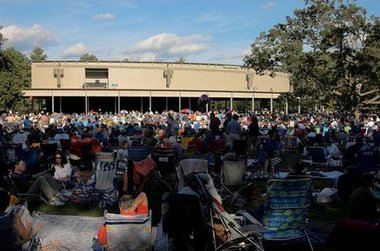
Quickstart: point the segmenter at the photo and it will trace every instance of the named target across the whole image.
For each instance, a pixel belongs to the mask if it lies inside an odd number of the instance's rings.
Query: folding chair
[[[23,147],[18,147],[16,150],[16,154],[18,158],[19,159],[24,161],[26,166],[26,172],[32,174],[36,173],[41,171],[40,167],[39,156],[39,152],[38,148],[30,148],[32,149],[26,151],[21,148]]]
[[[243,185],[244,183],[246,173],[247,169],[245,162],[241,161],[223,161],[223,165],[221,167],[221,180],[223,185],[227,187],[238,187]]]
[[[43,156],[43,160],[46,162],[50,162],[53,161],[55,153],[56,153],[58,148],[58,144],[56,143],[49,143],[47,144],[40,144],[40,148]]]
[[[130,216],[126,216],[118,214],[111,214],[107,213],[105,216],[105,224],[107,232],[107,243],[106,250],[115,251],[122,251],[126,250],[137,251],[148,251],[152,250],[153,244],[155,237],[152,233],[152,213],[151,210],[147,216],[141,215]]]
[[[298,139],[296,136],[291,136],[286,139],[286,148],[287,152],[295,152],[297,153],[299,149],[297,148],[299,148]]]
[[[306,225],[307,221],[308,209],[311,203],[312,187],[312,181],[309,177],[302,179],[272,179],[267,182],[267,199],[264,211],[263,222],[265,230],[264,233],[264,240],[271,241],[284,241],[293,240],[305,237],[306,238],[311,250],[313,250],[313,247],[309,237]]]
[[[66,153],[69,151],[71,144],[71,140],[69,139],[60,139],[60,146],[62,151]]]
[[[17,149],[21,148],[22,150],[22,144],[6,143],[5,146],[5,150],[4,163],[11,165],[15,163],[17,159]]]
[[[94,164],[94,174],[93,176],[94,180],[89,180],[88,184],[87,184],[82,187],[82,191],[85,197],[83,202],[89,204],[93,208],[104,208],[108,205],[113,205],[116,200],[116,190],[114,186],[114,179],[116,172],[116,166],[115,162],[95,161]]]
[[[308,148],[308,153],[311,160],[311,162],[309,162],[311,166],[318,166],[327,167],[329,162],[329,157],[325,157],[325,153],[324,152],[323,147],[317,146],[313,146]]]
[[[47,204],[49,204],[49,202],[40,194],[34,194],[22,193],[18,192],[17,188],[13,180],[12,175],[13,177],[13,172],[9,172],[7,176],[4,176],[4,178],[11,187],[11,190],[16,196],[17,197],[26,201],[41,201]]]
[[[377,172],[378,168],[377,167],[377,161],[375,152],[371,149],[367,148],[360,149],[357,156],[358,160],[358,170],[361,174],[366,173],[373,172]]]
[[[152,155],[152,159],[154,160],[157,165],[157,167],[161,174],[165,175],[170,173],[174,173],[176,172],[175,168],[176,164],[176,158],[174,150],[170,148],[155,148],[153,151]]]

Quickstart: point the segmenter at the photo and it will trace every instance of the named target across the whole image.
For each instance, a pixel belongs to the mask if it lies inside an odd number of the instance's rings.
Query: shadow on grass
[[[99,209],[95,210],[85,205],[76,204],[74,203],[68,202],[63,206],[53,206],[38,202],[29,202],[29,206],[28,204],[29,211],[36,211],[49,214],[62,215],[88,216],[93,217],[98,217],[103,216],[104,212],[104,211]]]

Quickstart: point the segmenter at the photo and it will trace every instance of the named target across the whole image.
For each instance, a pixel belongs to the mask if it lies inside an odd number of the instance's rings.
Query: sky
[[[203,63],[234,64],[242,64],[244,55],[248,53],[251,45],[260,32],[266,31],[276,24],[285,21],[286,16],[292,16],[294,9],[304,7],[304,0],[0,0],[0,31],[7,40],[6,46],[12,46],[28,55],[34,47],[38,46],[44,49],[50,60],[76,60],[86,53],[94,54],[101,60],[166,61],[174,61],[182,57],[188,62]],[[356,0],[357,4],[366,8],[369,15],[380,16],[380,0]]]

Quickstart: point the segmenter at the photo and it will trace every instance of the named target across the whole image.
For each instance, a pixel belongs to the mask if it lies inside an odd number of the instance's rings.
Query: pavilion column
[[[233,93],[231,93],[230,102],[230,108],[232,111],[233,107]]]
[[[60,96],[59,99],[59,112],[62,113],[62,96]]]
[[[117,114],[117,97],[114,97],[114,114]]]
[[[271,93],[270,104],[270,112],[273,113],[273,89],[271,87],[270,91]]]
[[[192,110],[191,107],[191,97],[189,97],[189,107],[188,108]]]
[[[88,112],[88,108],[89,106],[88,101],[87,90],[85,90],[85,114],[89,113]]]
[[[149,112],[152,112],[152,93],[150,90],[149,99]]]
[[[143,109],[144,111],[143,107],[144,109],[143,104],[143,97],[140,97],[140,112],[143,113],[144,112]]]
[[[121,109],[120,94],[120,91],[118,91],[117,104],[118,108],[117,109],[118,113],[120,113]]]
[[[165,110],[168,111],[168,98],[166,95],[165,100]]]
[[[54,92],[52,89],[51,93],[52,97],[51,95],[52,101],[51,107],[52,105],[51,109],[51,112],[54,113]]]

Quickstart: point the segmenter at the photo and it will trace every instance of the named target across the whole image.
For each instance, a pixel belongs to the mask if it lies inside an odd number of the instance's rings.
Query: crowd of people
[[[376,184],[374,176],[363,175],[359,168],[358,156],[364,148],[378,156],[380,143],[380,117],[374,114],[358,118],[351,114],[345,114],[321,112],[316,113],[287,115],[262,111],[251,114],[239,114],[231,110],[225,111],[213,111],[209,113],[193,112],[186,113],[167,111],[160,113],[129,111],[123,111],[118,114],[91,112],[87,114],[41,113],[22,114],[11,112],[2,114],[0,118],[0,149],[3,174],[11,169],[12,188],[5,182],[1,184],[1,210],[0,220],[5,223],[15,219],[6,211],[10,200],[7,196],[17,196],[18,193],[41,194],[50,205],[63,206],[67,199],[62,195],[62,191],[78,187],[80,178],[91,176],[91,165],[82,164],[86,157],[82,146],[85,142],[90,144],[89,153],[99,159],[103,152],[113,153],[119,164],[119,169],[126,169],[119,187],[120,196],[119,205],[121,214],[147,214],[147,199],[143,192],[135,199],[124,194],[131,193],[132,181],[128,169],[132,161],[139,161],[158,148],[168,148],[174,150],[177,161],[187,157],[183,142],[185,138],[190,138],[197,154],[213,154],[233,152],[237,155],[245,155],[262,165],[269,178],[275,176],[281,163],[281,154],[291,149],[298,154],[307,156],[309,146],[323,146],[325,157],[331,157],[330,166],[338,165],[345,173],[339,178],[338,189],[342,200],[351,201],[349,217],[372,222],[377,222],[376,205],[371,190]],[[57,143],[57,148],[51,156],[43,156],[42,146]],[[296,166],[282,167],[296,174],[304,174],[304,166],[298,163]],[[98,233],[99,245],[105,245],[107,240],[103,226]],[[33,162],[29,157],[20,158],[20,154],[36,151],[38,160]],[[141,145],[145,146],[146,152],[142,158],[136,150]],[[17,227],[21,239],[25,239],[20,232],[23,228]],[[14,150],[14,144],[22,149]],[[15,225],[19,224],[16,216]],[[15,231],[9,229],[1,231]]]

